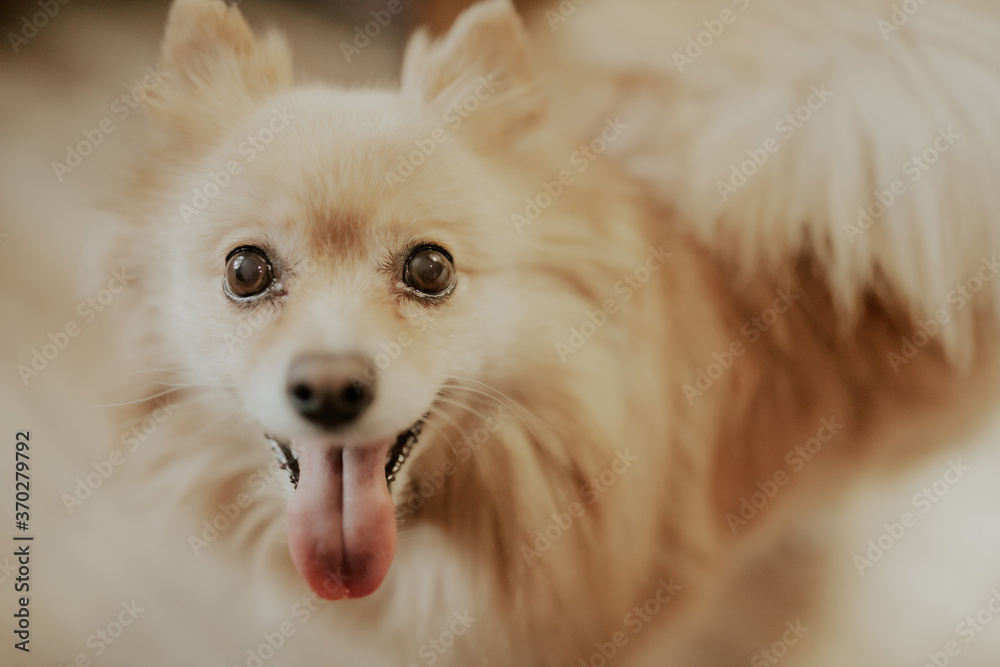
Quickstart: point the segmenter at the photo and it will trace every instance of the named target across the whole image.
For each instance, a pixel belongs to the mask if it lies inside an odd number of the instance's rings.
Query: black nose
[[[326,429],[333,429],[347,425],[359,418],[375,399],[375,380],[371,365],[359,357],[310,354],[299,357],[290,366],[287,383],[287,393],[292,406],[305,419]]]

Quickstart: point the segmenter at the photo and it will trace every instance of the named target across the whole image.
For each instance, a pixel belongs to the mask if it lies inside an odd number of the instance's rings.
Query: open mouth
[[[391,489],[391,485],[405,464],[418,440],[425,423],[426,416],[394,439],[387,439],[367,447],[333,447],[322,435],[318,439],[287,442],[268,436],[279,463],[287,472],[296,490],[289,501],[287,510],[289,547],[292,559],[303,578],[317,595],[328,600],[365,597],[375,592],[387,576],[396,549],[397,523]]]
[[[407,461],[423,430],[425,419],[421,419],[410,428],[399,435],[387,455],[385,466],[385,477],[387,485],[390,489],[398,474]],[[293,487],[297,489],[300,475],[299,459],[290,441],[284,441],[265,433],[265,438],[269,441],[281,468],[288,473]]]

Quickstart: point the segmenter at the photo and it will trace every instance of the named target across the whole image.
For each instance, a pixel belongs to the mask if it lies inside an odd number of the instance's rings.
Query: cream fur
[[[535,57],[508,2],[494,0],[470,9],[440,43],[418,34],[408,51],[400,90],[342,90],[293,84],[287,50],[277,36],[256,37],[235,8],[220,14],[208,0],[177,0],[172,9],[162,55],[169,79],[151,102],[148,154],[128,190],[131,227],[116,250],[141,276],[128,347],[142,353],[128,363],[167,369],[186,406],[161,434],[164,456],[156,475],[210,513],[246,488],[255,470],[270,462],[260,426],[290,428],[278,392],[285,353],[306,343],[374,353],[430,316],[431,324],[381,377],[388,396],[366,428],[400,430],[437,400],[435,416],[394,493],[402,514],[400,545],[389,579],[372,598],[324,608],[332,647],[348,641],[373,652],[376,664],[403,664],[465,608],[481,620],[442,660],[448,664],[576,664],[622,629],[622,618],[671,578],[684,589],[643,631],[653,656],[682,655],[688,664],[738,664],[796,612],[824,607],[823,587],[806,585],[823,571],[823,557],[794,552],[782,574],[796,595],[779,596],[742,628],[719,625],[776,574],[763,567],[788,536],[864,470],[894,468],[942,444],[929,434],[919,443],[888,435],[904,421],[949,432],[960,402],[991,389],[989,372],[959,376],[975,359],[985,367],[998,290],[991,286],[898,375],[886,359],[944,299],[951,285],[970,276],[988,248],[996,248],[995,193],[985,180],[1000,141],[984,110],[995,107],[995,56],[978,42],[998,33],[985,21],[960,40],[947,36],[975,6],[928,5],[882,54],[871,8],[760,0],[680,77],[664,57],[713,8],[700,3],[586,5],[549,36],[543,14],[535,23]],[[220,271],[228,249],[251,241],[267,242],[288,269],[288,295],[248,337],[239,334],[246,319],[220,293]],[[462,281],[453,300],[433,311],[391,297],[378,265],[407,242],[425,237],[446,243],[456,254]],[[850,244],[841,225],[940,123],[955,123],[966,138],[864,237]],[[842,447],[801,479],[747,532],[734,537],[725,517],[831,414],[845,422]],[[816,83],[825,81],[837,95],[726,207],[715,199],[715,181]],[[299,593],[281,534],[284,498],[291,491],[275,481],[218,551],[234,562],[253,561]],[[530,226],[512,217],[569,163],[578,141],[597,137],[605,120],[618,114],[629,126],[609,156],[594,160]],[[178,207],[229,160],[240,160],[239,141],[270,123],[275,109],[289,110],[295,121],[190,223]],[[800,301],[696,401],[685,391],[699,373],[741,338],[741,325],[773,304],[776,290],[794,291]],[[498,88],[412,175],[391,187],[385,176],[491,74]],[[891,71],[925,48],[990,84],[953,92],[952,79],[929,68],[899,91],[888,73],[859,73],[862,53]],[[404,510],[419,485],[444,469],[456,443],[483,427],[492,432],[486,444],[414,512]],[[580,491],[627,450],[638,461],[591,505]],[[546,552],[528,558],[538,535],[575,502],[585,511]],[[618,308],[578,352],[558,347],[610,298]],[[626,300],[615,284],[645,265],[653,250],[670,254]],[[607,12],[644,18],[648,41],[631,38]],[[638,639],[621,660],[643,660]],[[492,423],[487,412],[501,408],[512,416]]]
[[[977,0],[916,3],[919,8],[897,31],[891,21],[894,2],[841,2],[765,0],[700,2],[641,0],[627,3],[585,3],[563,23],[540,16],[535,25],[539,44],[553,55],[552,80],[569,81],[560,117],[586,127],[587,117],[573,100],[584,98],[594,107],[591,124],[613,109],[636,124],[627,142],[615,146],[631,172],[650,184],[700,239],[737,259],[745,274],[786,261],[789,254],[810,250],[821,260],[839,305],[852,314],[865,287],[902,300],[920,317],[948,306],[947,293],[973,276],[981,257],[1000,246],[995,218],[1000,201],[993,183],[1000,152],[1000,133],[991,113],[1000,103],[996,82],[1000,55],[993,46],[1000,31],[1000,17],[992,3]],[[812,86],[825,85],[834,96],[782,146],[746,184],[724,202],[716,184],[769,137],[781,137],[774,124],[806,101]],[[974,301],[941,336],[947,350],[957,360],[968,363],[973,355],[977,317],[994,324],[1000,292],[993,287]],[[902,172],[904,163],[931,146],[939,128],[952,127],[963,137],[914,183]],[[697,59],[678,67],[673,57],[725,9],[735,18]],[[859,207],[867,207],[898,178],[908,189],[866,233],[856,234]],[[584,67],[587,74],[568,78],[564,71]]]

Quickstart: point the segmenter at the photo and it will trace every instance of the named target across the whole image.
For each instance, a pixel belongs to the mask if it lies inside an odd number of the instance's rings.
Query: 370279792
[[[14,643],[15,648],[25,652],[29,652],[30,632],[30,612],[29,607],[30,599],[27,595],[30,591],[30,545],[33,538],[24,534],[29,530],[30,514],[30,432],[17,432],[15,450],[15,526],[22,535],[13,537],[15,546],[14,554],[17,559],[18,566],[14,589],[20,596],[17,600],[17,610],[14,615],[15,626],[13,632],[18,641]]]

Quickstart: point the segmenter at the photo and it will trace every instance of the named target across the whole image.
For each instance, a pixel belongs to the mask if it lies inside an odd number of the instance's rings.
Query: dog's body
[[[979,42],[920,32],[970,16],[997,18],[972,2],[924,7],[888,49],[936,49],[982,77],[967,99],[930,76],[914,81],[912,97],[888,89],[891,74],[857,75],[856,58],[877,49],[877,13],[857,3],[832,10],[824,27],[873,19],[872,35],[829,29],[830,50],[809,50],[810,26],[796,26],[822,3],[719,4],[737,17],[703,54],[675,61],[653,16],[715,15],[703,5],[646,3],[651,48],[636,39],[623,51],[604,11],[625,12],[619,3],[536,17],[537,62],[510,7],[495,1],[468,11],[441,43],[417,36],[407,53],[400,92],[295,88],[287,52],[277,37],[255,38],[236,10],[196,0],[179,0],[172,11],[162,58],[169,82],[152,95],[150,155],[130,191],[132,227],[114,257],[136,268],[142,288],[133,331],[142,366],[167,369],[190,397],[161,433],[168,459],[156,474],[183,481],[209,512],[251,490],[252,506],[226,538],[238,537],[232,557],[251,549],[283,583],[292,583],[283,513],[290,488],[269,461],[263,433],[297,443],[304,472],[289,513],[293,560],[317,594],[338,599],[363,587],[368,599],[327,605],[332,643],[357,642],[381,664],[403,664],[465,612],[478,620],[436,659],[449,664],[591,664],[595,650],[641,661],[681,655],[686,664],[735,664],[749,659],[795,615],[822,608],[822,557],[781,545],[863,469],[897,467],[940,445],[935,433],[953,433],[972,392],[987,397],[992,377],[986,347],[1000,292],[987,282],[1000,230],[990,215],[1000,208],[979,169],[1000,154],[1000,131],[979,117],[1000,78],[995,55]],[[286,367],[302,350],[360,354],[378,365],[378,397],[360,420],[334,435],[305,428],[283,402]],[[268,304],[228,300],[221,287],[228,253],[245,246],[264,247],[280,278]],[[455,259],[458,281],[434,303],[412,296],[397,273],[408,249],[440,244]],[[351,509],[353,477],[373,466],[349,457],[385,456],[386,442],[428,413],[423,433],[387,497],[358,480],[366,509]],[[889,187],[906,161],[939,139],[940,165],[921,174],[883,215],[855,235],[856,209]],[[786,137],[775,125],[811,97],[813,118]],[[767,50],[777,11],[788,14],[786,49]],[[981,289],[957,306],[948,291],[981,271]],[[762,580],[781,591],[763,605],[745,601]],[[762,151],[764,156],[727,190],[729,170]],[[384,515],[389,506],[401,526],[394,560]],[[752,608],[755,618],[736,631],[719,619]],[[778,574],[762,565],[779,550],[791,564]],[[332,449],[342,458],[334,490],[327,487]],[[978,27],[978,39],[1000,34],[995,22]],[[583,73],[582,42],[597,64]],[[824,452],[792,453],[814,440]],[[332,546],[315,526],[337,533]],[[924,344],[900,348],[923,332]],[[922,322],[939,317],[935,335]]]

